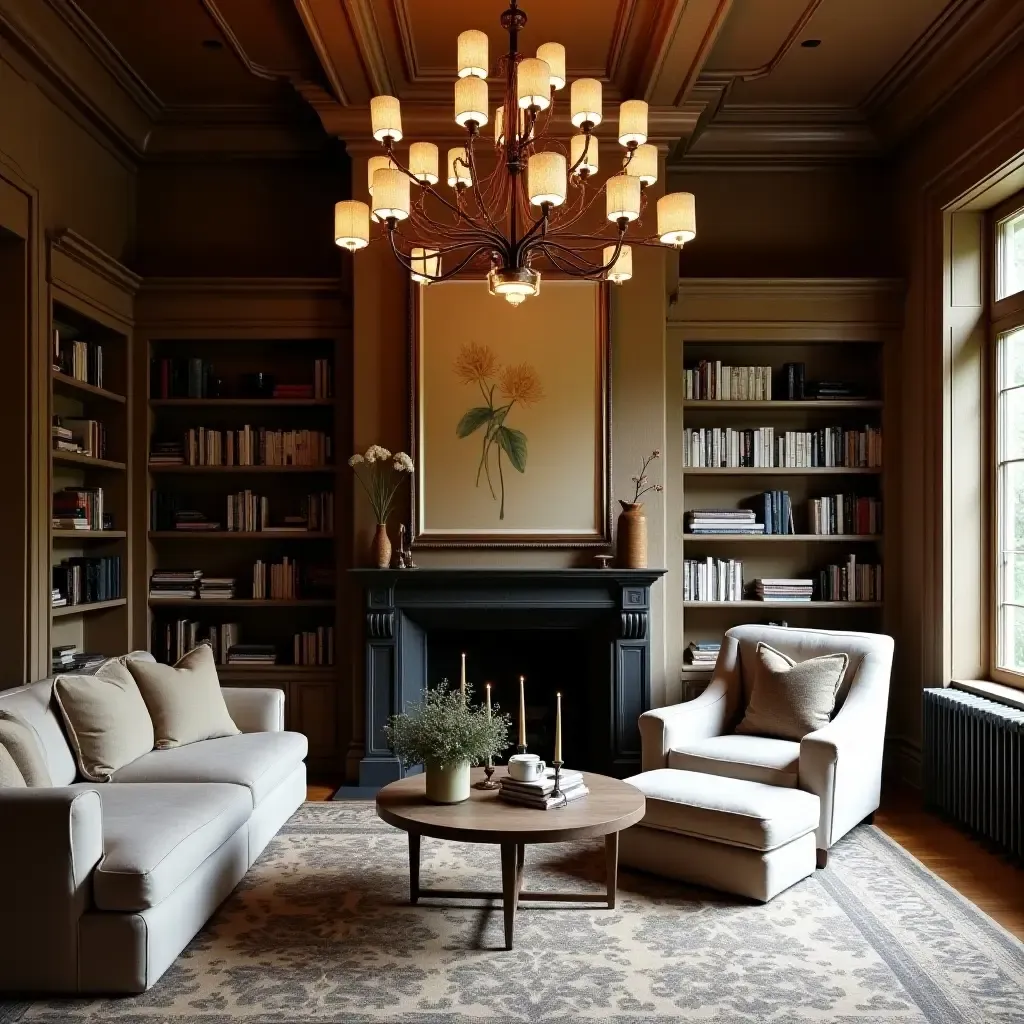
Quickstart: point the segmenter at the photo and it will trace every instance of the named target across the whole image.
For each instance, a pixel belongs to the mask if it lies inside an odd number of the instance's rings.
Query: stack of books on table
[[[157,570],[152,573],[149,596],[151,600],[166,599],[191,599],[197,597],[203,574],[201,569],[194,570]]]
[[[687,663],[696,667],[711,668],[715,666],[721,646],[721,642],[691,642],[684,653],[684,658]]]
[[[746,534],[753,535],[765,533],[765,525],[756,521],[755,510],[741,509],[695,509],[687,513],[687,532],[694,534]]]
[[[234,644],[227,651],[227,665],[274,665],[277,661],[277,651],[275,646],[271,645],[249,644]]]
[[[506,802],[539,809],[553,809],[575,801],[588,795],[589,791],[583,781],[583,777],[580,771],[563,769],[560,774],[560,782],[561,796],[553,797],[554,783],[554,768],[548,768],[543,778],[535,782],[520,782],[506,775],[500,779],[499,797]]]
[[[235,578],[203,576],[199,583],[199,598],[208,600],[217,599],[222,600],[235,598],[235,588],[236,582]]]
[[[814,589],[814,581],[810,579],[782,578],[764,579],[759,578],[754,580],[754,592],[757,600],[768,601],[807,602],[812,600]]]

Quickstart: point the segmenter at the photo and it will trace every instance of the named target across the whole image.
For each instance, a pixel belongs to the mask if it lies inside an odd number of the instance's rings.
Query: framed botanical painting
[[[413,496],[412,537],[417,546],[542,546],[577,547],[609,545],[611,537],[610,468],[610,370],[607,285],[598,283],[545,278],[539,294],[516,307],[489,293],[485,281],[457,280],[414,289],[411,345],[412,435],[417,472]]]

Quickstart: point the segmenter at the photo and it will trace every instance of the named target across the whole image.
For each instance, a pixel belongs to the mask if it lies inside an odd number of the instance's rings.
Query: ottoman
[[[800,790],[682,770],[666,768],[646,772],[626,780],[646,795],[646,813],[641,822],[620,834],[620,861],[626,865],[660,875],[729,892],[765,902],[798,881],[813,874],[816,866],[815,831],[819,822],[819,797]]]

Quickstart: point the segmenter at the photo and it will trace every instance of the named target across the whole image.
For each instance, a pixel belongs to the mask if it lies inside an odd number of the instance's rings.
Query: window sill
[[[955,679],[950,682],[952,687],[984,697],[1005,705],[1024,710],[1024,691],[1007,685],[984,680],[959,680]]]

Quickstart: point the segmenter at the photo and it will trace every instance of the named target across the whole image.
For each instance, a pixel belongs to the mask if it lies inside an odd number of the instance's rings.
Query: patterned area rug
[[[501,905],[407,905],[407,836],[378,821],[372,803],[308,803],[292,818],[236,891],[153,990],[137,998],[0,1004],[0,1021],[144,1024],[255,1024],[297,1021],[463,1023],[472,1021],[631,1022],[840,1022],[1020,1024],[1024,1017],[1024,947],[876,829],[860,826],[832,851],[829,867],[762,906],[624,871],[617,910],[537,904],[520,907],[514,951],[504,951]],[[498,849],[424,839],[422,884],[435,887],[501,889]],[[527,848],[528,888],[598,887],[603,882],[603,843]]]

